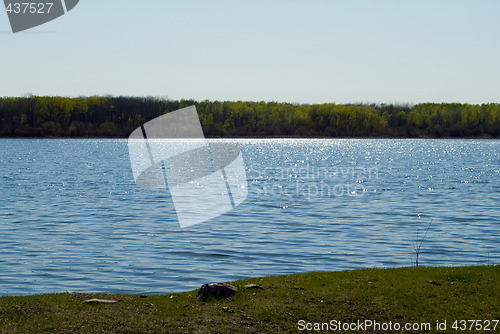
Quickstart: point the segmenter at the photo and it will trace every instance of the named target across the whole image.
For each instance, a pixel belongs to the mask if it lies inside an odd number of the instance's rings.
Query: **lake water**
[[[420,256],[420,264],[424,266],[478,265],[500,263],[500,140],[282,139],[246,139],[228,140],[241,148],[247,170],[249,193],[247,200],[233,211],[204,223],[181,229],[170,197],[167,192],[153,192],[141,189],[135,185],[130,165],[126,140],[48,139],[1,139],[0,144],[0,296],[71,291],[137,293],[163,293],[193,289],[206,282],[225,281],[264,275],[363,268],[411,266],[415,259],[414,244],[430,225]]]

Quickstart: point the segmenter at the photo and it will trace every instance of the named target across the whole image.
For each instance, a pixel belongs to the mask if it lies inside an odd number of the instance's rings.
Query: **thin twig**
[[[419,236],[420,228],[418,228],[417,233],[416,241],[414,244],[414,250],[416,254],[416,259],[415,266],[418,267],[419,263],[419,255],[421,251],[421,248],[426,238],[431,225],[433,221],[433,219],[432,218],[428,225],[424,235],[420,242],[419,241]]]

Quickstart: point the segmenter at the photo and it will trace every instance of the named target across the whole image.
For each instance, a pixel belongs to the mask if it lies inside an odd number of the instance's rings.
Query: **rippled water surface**
[[[167,192],[151,192],[135,187],[130,166],[126,140],[37,140],[1,139],[0,144],[0,295],[24,294],[73,291],[139,293],[162,293],[192,289],[206,282],[227,281],[262,275],[361,268],[410,266],[415,259],[413,245],[431,223],[426,239],[422,246],[421,264],[430,266],[475,265],[500,262],[500,140],[382,140],[250,139],[228,140],[240,146],[247,169],[249,195],[246,201],[233,211],[208,222],[183,229],[179,227],[172,201]]]

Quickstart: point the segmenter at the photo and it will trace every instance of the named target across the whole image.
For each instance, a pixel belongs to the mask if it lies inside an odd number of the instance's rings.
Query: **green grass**
[[[334,320],[345,322],[372,320],[380,322],[418,323],[429,322],[434,326],[437,320],[442,321],[447,320],[449,332],[459,333],[450,328],[453,321],[473,319],[491,320],[500,319],[500,266],[480,266],[476,267],[462,267],[374,269],[334,272],[324,272],[257,278],[233,282],[239,289],[238,293],[230,299],[203,302],[195,299],[197,291],[164,295],[143,296],[69,293],[0,298],[0,333],[211,333],[261,333],[298,332],[297,321],[302,320],[313,323]],[[92,298],[117,299],[117,304],[85,304],[81,301]],[[265,290],[244,290],[243,285],[253,283],[263,286]],[[489,333],[500,332],[500,323],[495,330]]]

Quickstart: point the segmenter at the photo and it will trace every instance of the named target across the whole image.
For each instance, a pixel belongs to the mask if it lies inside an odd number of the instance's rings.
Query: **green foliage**
[[[97,96],[72,98],[37,96],[18,98],[0,98],[0,137],[128,137],[133,130],[145,122],[171,111],[196,104],[205,134],[210,137],[285,137],[289,136],[306,137],[477,137],[500,138],[500,104],[493,103],[480,105],[449,103],[423,103],[411,107],[407,105],[343,105],[333,104],[301,105],[275,102],[217,101],[201,101],[187,100],[175,101],[150,97],[103,97]]]

